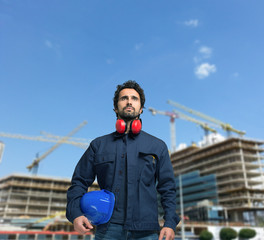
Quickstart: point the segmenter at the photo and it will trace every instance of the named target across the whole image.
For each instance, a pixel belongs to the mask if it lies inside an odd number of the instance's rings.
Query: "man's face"
[[[130,120],[135,119],[138,115],[142,113],[142,111],[140,97],[137,91],[133,89],[126,88],[122,90],[121,90],[119,94],[119,97],[117,105],[117,109],[115,109],[115,111],[118,115],[121,118],[125,120]]]

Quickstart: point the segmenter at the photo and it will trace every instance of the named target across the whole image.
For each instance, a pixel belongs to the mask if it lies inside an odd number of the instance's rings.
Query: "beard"
[[[135,109],[133,108],[134,111],[128,112],[125,111],[126,107],[124,108],[120,111],[118,113],[119,117],[126,121],[130,121],[135,119],[140,115],[139,112],[135,111]]]

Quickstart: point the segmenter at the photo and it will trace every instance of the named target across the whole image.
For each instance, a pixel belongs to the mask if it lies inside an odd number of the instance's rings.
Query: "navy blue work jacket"
[[[138,135],[129,134],[128,138],[123,135],[116,132],[94,139],[88,148],[81,158],[76,167],[72,179],[72,184],[67,193],[67,207],[66,215],[69,221],[73,222],[75,218],[83,215],[80,208],[80,198],[86,193],[88,188],[94,181],[96,177],[100,188],[112,191],[112,187],[118,185],[118,173],[119,171],[117,161],[124,161],[124,157],[127,157],[127,201],[126,216],[124,228],[128,230],[159,230],[158,214],[157,191],[161,194],[161,201],[164,212],[164,227],[168,227],[175,229],[180,220],[176,212],[176,191],[174,175],[166,144],[161,140],[148,134],[142,130]],[[126,139],[128,139],[125,151],[122,142]]]

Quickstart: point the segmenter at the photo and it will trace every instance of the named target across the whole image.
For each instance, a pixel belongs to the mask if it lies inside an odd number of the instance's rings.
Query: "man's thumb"
[[[90,229],[94,228],[93,227],[89,220],[87,219],[89,218],[84,217],[84,224]]]

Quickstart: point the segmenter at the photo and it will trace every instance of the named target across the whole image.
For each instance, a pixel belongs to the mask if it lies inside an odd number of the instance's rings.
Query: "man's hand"
[[[166,236],[165,240],[174,240],[175,236],[174,230],[172,228],[164,227],[163,227],[160,232],[159,239],[160,240],[162,240],[164,236],[165,238]]]
[[[93,229],[93,226],[92,225],[85,216],[81,216],[76,218],[75,218],[73,222],[74,228],[74,230],[81,234],[84,234],[88,232],[92,229]]]

